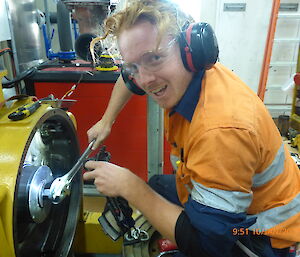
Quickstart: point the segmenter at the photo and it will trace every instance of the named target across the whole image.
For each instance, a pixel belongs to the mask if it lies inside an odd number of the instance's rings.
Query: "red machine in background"
[[[87,130],[98,121],[100,120],[107,106],[115,82],[120,73],[116,72],[107,72],[95,71],[90,67],[60,67],[56,64],[39,70],[31,77],[26,82],[26,89],[27,93],[42,98],[52,94],[57,98],[63,97],[75,84],[76,88],[70,96],[64,99],[73,99],[77,101],[74,105],[70,106],[69,111],[74,114],[77,122],[77,130],[81,151],[82,151],[88,146],[87,134]],[[111,162],[119,165],[128,168],[146,181],[147,175],[147,97],[134,96],[124,108],[118,117],[113,127],[110,135],[104,142],[112,157]],[[171,172],[171,165],[169,161],[168,150],[166,150],[164,156],[165,162],[164,171]]]

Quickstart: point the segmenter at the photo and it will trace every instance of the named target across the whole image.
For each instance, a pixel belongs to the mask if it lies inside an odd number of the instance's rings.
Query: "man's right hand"
[[[94,139],[96,139],[92,149],[95,150],[106,138],[110,134],[112,126],[119,113],[131,97],[133,94],[126,86],[121,76],[119,76],[118,80],[117,80],[112,92],[108,105],[103,115],[101,120],[91,127],[87,132],[88,139],[90,143]]]
[[[104,121],[102,118],[100,121],[99,121],[90,128],[87,132],[88,137],[88,141],[90,142],[94,139],[96,139],[92,149],[94,150],[98,148],[103,141],[108,137],[111,131],[112,124],[109,123]]]

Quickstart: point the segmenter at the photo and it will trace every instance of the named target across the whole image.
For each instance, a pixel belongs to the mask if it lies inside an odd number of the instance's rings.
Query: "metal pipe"
[[[73,49],[73,42],[72,37],[71,22],[70,13],[63,2],[62,1],[58,1],[57,6],[57,23],[58,31],[60,46],[61,51],[72,51]]]
[[[9,22],[12,37],[11,44],[11,48],[13,52],[14,59],[17,75],[22,72],[33,66],[37,65],[43,61],[42,56],[41,38],[39,26],[37,23],[37,9],[34,0],[7,0],[7,3]]]
[[[45,15],[46,21],[46,28],[47,36],[49,39],[51,34],[50,33],[51,28],[50,30],[50,27],[51,26],[50,19],[50,13],[48,4],[48,0],[44,0]]]

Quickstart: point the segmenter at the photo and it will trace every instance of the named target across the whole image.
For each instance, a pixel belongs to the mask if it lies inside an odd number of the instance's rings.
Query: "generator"
[[[157,243],[161,236],[138,210],[133,209],[134,226],[123,236],[112,240],[107,234],[107,230],[100,221],[107,202],[106,197],[97,192],[93,184],[84,185],[82,179],[82,170],[78,170],[68,188],[68,193],[58,202],[49,197],[53,182],[67,174],[71,170],[81,157],[81,153],[77,130],[77,123],[73,114],[69,112],[70,102],[55,98],[52,96],[40,99],[35,96],[20,95],[4,100],[1,84],[0,85],[0,217],[0,257],[41,257],[94,256],[90,254],[101,254],[105,256],[142,257],[162,256]],[[3,70],[0,74],[0,80],[6,74]],[[108,215],[105,220],[108,225],[111,221]]]
[[[63,175],[68,172],[77,160],[79,155],[79,145],[77,137],[75,120],[72,114],[50,104],[42,104],[31,113],[26,112],[35,102],[33,97],[22,96],[17,100],[5,103],[2,91],[0,87],[0,101],[2,105],[0,112],[0,219],[0,227],[1,257],[16,256],[67,256],[70,250],[75,232],[80,210],[80,197],[82,193],[82,179],[79,173],[75,176],[70,189],[70,195],[59,204],[55,205],[44,195],[48,184],[55,178]],[[21,120],[9,119],[18,111],[26,114]],[[1,80],[6,72],[1,72]]]

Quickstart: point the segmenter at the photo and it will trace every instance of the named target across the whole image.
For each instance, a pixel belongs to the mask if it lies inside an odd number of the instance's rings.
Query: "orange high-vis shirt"
[[[218,62],[210,70],[206,71],[202,83],[200,98],[190,122],[178,113],[170,114],[170,110],[165,111],[165,127],[166,137],[173,148],[172,153],[176,154],[181,161],[176,174],[177,191],[181,202],[185,203],[190,195],[193,200],[205,205],[232,213],[246,212],[249,217],[257,217],[257,222],[249,228],[253,232],[265,234],[271,237],[271,243],[274,248],[282,248],[290,246],[296,242],[300,242],[300,174],[299,170],[282,141],[280,134],[267,109],[257,95],[234,74]]]

